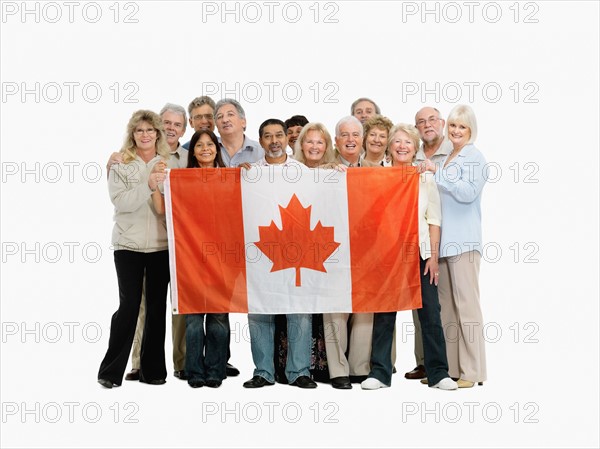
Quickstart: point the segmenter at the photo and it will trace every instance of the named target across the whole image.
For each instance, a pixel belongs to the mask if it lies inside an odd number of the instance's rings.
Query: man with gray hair
[[[246,125],[246,119],[244,110],[239,102],[233,99],[225,98],[216,103],[215,114],[216,125],[220,135],[220,150],[222,159],[227,167],[237,167],[244,163],[254,163],[264,157],[264,150],[259,143],[250,139],[245,135]]]
[[[361,97],[353,102],[351,106],[351,115],[358,118],[363,125],[368,119],[377,114],[381,114],[380,108],[374,101],[370,99],[365,97]]]
[[[365,380],[370,371],[370,361],[373,327],[373,313],[325,313],[323,316],[324,328],[328,336],[325,340],[328,367],[333,389],[352,389],[351,382],[361,382]],[[339,163],[347,167],[358,167],[363,143],[363,126],[355,116],[348,116],[341,119],[337,124],[335,130],[335,138]]]
[[[346,116],[339,121],[335,128],[335,142],[338,155],[338,161],[342,164],[348,167],[356,167],[360,166],[360,156],[362,152],[364,130],[362,125],[356,117],[352,116]]]
[[[193,99],[188,106],[189,120],[190,125],[194,130],[196,132],[202,129],[208,129],[212,132],[214,132],[215,124],[214,120],[215,104],[214,100],[207,96],[201,96]],[[186,149],[189,149],[189,141],[182,146]]]

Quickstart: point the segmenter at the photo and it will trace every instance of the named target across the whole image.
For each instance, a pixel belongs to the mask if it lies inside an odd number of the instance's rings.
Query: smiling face
[[[165,130],[166,140],[171,149],[174,150],[176,149],[180,138],[182,137],[185,132],[185,119],[182,115],[172,111],[167,110],[161,116],[163,125]]]
[[[321,132],[317,130],[311,130],[306,133],[304,140],[301,143],[301,149],[306,161],[306,165],[313,168],[318,166],[325,153],[327,147],[325,139]]]
[[[428,144],[433,144],[443,137],[443,130],[445,125],[445,121],[439,117],[439,112],[430,107],[425,107],[418,112],[415,118],[415,123],[420,135],[421,139]]]
[[[246,124],[246,120],[241,118],[235,106],[231,104],[225,104],[218,109],[216,116],[216,124],[221,137],[228,136],[243,135]]]
[[[370,129],[368,133],[365,137],[365,144],[367,155],[370,155],[376,159],[381,159],[384,155],[387,143],[388,136],[388,132],[385,128],[375,127]]]
[[[134,140],[136,144],[137,149],[142,150],[150,150],[155,148],[157,140],[158,140],[157,131],[151,123],[144,121],[140,121],[134,129],[133,134]]]
[[[452,121],[452,122],[448,121],[448,138],[452,143],[455,149],[459,150],[466,145],[469,141],[471,136],[471,132],[469,127],[464,124]]]
[[[203,104],[202,106],[196,107],[192,109],[190,116],[189,122],[196,132],[202,129],[208,129],[212,132],[214,132],[215,125],[214,116],[214,111],[212,107],[208,104]]]
[[[358,103],[357,103],[354,109],[353,114],[356,118],[360,120],[360,122],[364,124],[367,120],[376,114],[376,110],[375,106],[371,101],[364,100]]]
[[[199,139],[194,148],[194,155],[200,167],[213,167],[217,152],[217,148],[209,135],[205,133],[201,135]]]
[[[391,140],[389,150],[392,156],[394,166],[395,165],[411,165],[416,154],[416,147],[412,138],[404,131],[397,131]]]
[[[357,163],[362,147],[363,140],[362,133],[362,127],[356,123],[348,122],[339,126],[339,134],[336,138],[336,145],[339,152],[344,159],[351,163]]]

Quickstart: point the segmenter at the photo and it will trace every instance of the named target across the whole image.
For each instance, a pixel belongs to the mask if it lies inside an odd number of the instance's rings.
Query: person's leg
[[[206,314],[206,343],[204,364],[206,369],[206,380],[221,381],[226,378],[226,373],[227,351],[230,332],[229,325],[229,321],[226,314]]]
[[[251,349],[253,361],[255,365],[254,376],[259,376],[271,383],[275,383],[274,372],[273,354],[274,348],[274,315],[254,314],[248,314],[249,327],[251,342]]]
[[[204,362],[205,359],[204,354],[205,341],[204,322],[205,314],[185,314],[186,324],[186,345],[185,368],[185,373],[189,384],[194,385],[203,384],[206,379],[206,372]]]
[[[353,313],[350,318],[350,331],[348,353],[348,359],[351,376],[367,376],[370,371],[370,364],[373,330],[373,313]],[[391,362],[391,340],[390,343],[388,353],[390,364]]]
[[[98,378],[110,381],[117,385],[121,385],[132,345],[135,331],[137,317],[139,312],[144,274],[144,268],[143,255],[134,251],[118,250],[113,253],[119,286],[119,308],[112,316],[108,349],[101,363],[98,374]]]
[[[338,377],[349,377],[350,373],[350,368],[345,354],[348,347],[348,339],[347,322],[350,315],[346,313],[325,313],[323,316],[325,335],[325,342],[327,357],[329,373],[331,379]]]
[[[304,376],[310,377],[310,363],[312,340],[312,316],[309,314],[289,314],[287,317],[287,325],[288,347],[286,368],[285,372],[288,383],[293,384],[299,376]]]
[[[369,378],[375,378],[387,386],[391,386],[392,374],[391,350],[394,328],[396,320],[397,312],[383,312],[374,314],[372,332],[372,348],[370,360],[371,365],[371,369],[368,375]]]
[[[140,380],[146,382],[166,380],[165,346],[166,318],[166,307],[169,278],[169,269],[168,250],[145,253],[146,269],[146,318],[142,343]]]

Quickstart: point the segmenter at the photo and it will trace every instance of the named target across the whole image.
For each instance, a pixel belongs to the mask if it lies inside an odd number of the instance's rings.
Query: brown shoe
[[[426,378],[426,373],[425,368],[423,365],[419,365],[411,371],[404,374],[406,379],[417,380],[421,379]]]
[[[139,375],[140,370],[138,369],[133,369],[128,373],[126,374],[125,379],[126,380],[131,381],[135,381],[139,380],[140,373]]]

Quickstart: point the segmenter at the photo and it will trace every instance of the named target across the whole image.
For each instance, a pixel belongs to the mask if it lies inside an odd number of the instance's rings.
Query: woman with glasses
[[[447,118],[446,135],[454,147],[439,168],[429,160],[425,160],[425,168],[433,172],[440,171],[435,177],[440,195],[443,220],[440,248],[439,293],[442,310],[442,323],[446,331],[449,374],[457,380],[458,388],[470,388],[476,383],[483,384],[487,377],[485,349],[483,334],[483,319],[480,305],[479,284],[479,272],[482,248],[481,205],[482,190],[487,180],[484,156],[473,144],[477,136],[477,122],[472,108],[466,105],[459,105],[452,110]]]
[[[98,371],[98,382],[107,389],[121,385],[132,345],[139,311],[145,274],[146,278],[145,290],[146,316],[141,349],[140,382],[159,385],[165,383],[166,371],[164,346],[166,302],[169,274],[166,225],[165,217],[157,212],[154,203],[161,195],[157,188],[159,183],[164,179],[164,168],[169,157],[169,147],[166,141],[161,118],[152,111],[141,110],[134,113],[128,122],[125,140],[121,150],[123,162],[111,167],[108,180],[110,198],[115,207],[112,240],[119,290],[119,309],[112,315],[108,349]]]

